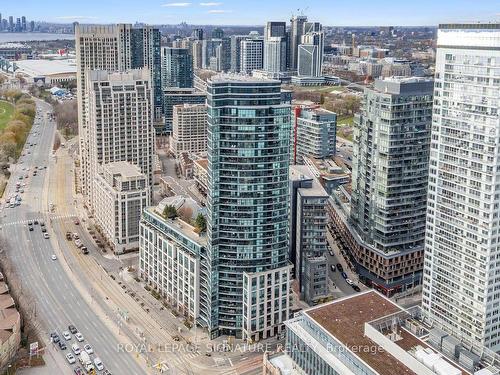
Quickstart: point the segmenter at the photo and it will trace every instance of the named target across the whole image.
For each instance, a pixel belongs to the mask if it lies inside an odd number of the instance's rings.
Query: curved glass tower
[[[288,256],[289,226],[289,150],[291,118],[290,105],[282,102],[280,82],[235,75],[219,75],[209,80],[207,91],[208,117],[208,168],[209,172],[208,213],[209,258],[212,283],[210,289],[213,327],[212,336],[223,334],[254,340],[271,336],[281,331],[282,322],[288,318],[290,267]]]

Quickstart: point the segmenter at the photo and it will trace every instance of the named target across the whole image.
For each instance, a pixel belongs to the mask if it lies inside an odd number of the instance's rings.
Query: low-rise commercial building
[[[142,210],[149,205],[149,187],[147,177],[141,172],[139,167],[129,163],[121,161],[104,164],[94,181],[95,200],[94,205],[96,223],[111,246],[114,252],[118,254],[138,248],[139,234],[139,223]]]
[[[193,176],[198,190],[202,195],[206,197],[207,192],[208,188],[208,161],[205,157],[204,159],[198,159],[194,161],[193,166]]]
[[[39,85],[45,85],[50,86],[73,81],[76,82],[76,78],[77,69],[75,60],[48,60],[33,59],[29,60],[24,60],[16,61],[15,63],[17,67],[16,74],[20,74],[26,77],[27,81]]]
[[[273,372],[282,369],[290,369],[292,374],[337,375],[469,375],[473,374],[478,375],[498,373],[497,365],[491,365],[499,356],[491,351],[481,356],[471,352],[458,340],[448,333],[430,326],[422,317],[422,312],[419,306],[405,309],[375,291],[368,291],[304,310],[286,322],[286,341],[285,352],[279,356],[272,357],[264,356],[265,370],[264,374],[283,374],[283,372]]]
[[[21,318],[20,314],[16,308],[15,302],[9,292],[9,286],[5,283],[3,275],[0,272],[0,368],[3,368],[15,357],[20,346],[21,338]]]

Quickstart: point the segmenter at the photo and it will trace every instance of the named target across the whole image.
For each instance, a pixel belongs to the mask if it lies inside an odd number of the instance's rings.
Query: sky
[[[1,0],[0,5],[0,12],[4,18],[11,15],[15,18],[25,16],[30,20],[66,23],[77,21],[81,23],[133,23],[137,21],[152,24],[177,24],[184,21],[190,24],[203,25],[262,25],[267,21],[288,21],[292,14],[306,14],[310,20],[318,21],[327,26],[370,26],[387,25],[428,26],[452,22],[488,22],[500,20],[500,2],[496,0],[220,0],[96,0],[21,0],[13,1]]]

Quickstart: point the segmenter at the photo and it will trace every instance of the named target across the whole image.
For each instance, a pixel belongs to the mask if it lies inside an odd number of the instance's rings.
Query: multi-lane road
[[[45,114],[52,109],[46,102],[37,101],[38,114],[18,164],[12,167],[12,174],[4,196],[8,197],[15,194],[16,182],[24,183],[21,205],[11,209],[2,204],[0,210],[0,235],[7,244],[4,256],[10,257],[14,268],[22,283],[23,290],[28,290],[33,298],[41,333],[49,346],[49,333],[56,331],[60,333],[73,323],[83,335],[86,341],[79,346],[88,343],[94,348],[95,356],[99,356],[108,370],[114,374],[146,374],[146,371],[134,354],[119,349],[123,347],[123,342],[117,336],[115,325],[92,299],[88,291],[77,282],[77,270],[70,267],[62,255],[61,246],[69,246],[60,243],[54,234],[52,224],[62,220],[72,220],[71,215],[62,216],[49,210],[49,171],[57,165],[57,158],[52,156],[52,146],[56,129],[55,123]],[[58,374],[69,374],[73,372],[70,366],[63,357],[70,349],[68,344],[68,349],[60,353]],[[40,224],[34,226],[34,230],[29,232],[27,224],[29,220],[45,221],[50,239],[43,238]],[[34,177],[35,166],[39,170]],[[52,255],[56,255],[58,259],[53,261]],[[74,338],[69,343],[76,342]]]

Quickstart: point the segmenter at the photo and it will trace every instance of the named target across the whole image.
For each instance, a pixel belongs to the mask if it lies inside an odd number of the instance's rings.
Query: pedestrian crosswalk
[[[73,219],[77,217],[78,216],[74,215],[67,214],[65,215],[51,215],[47,217],[37,216],[33,217],[33,218],[15,221],[3,223],[0,223],[0,228],[4,227],[20,225],[27,225],[29,221],[36,221],[34,220],[40,221],[40,220],[44,221],[48,220],[50,221],[54,220],[69,219]]]

